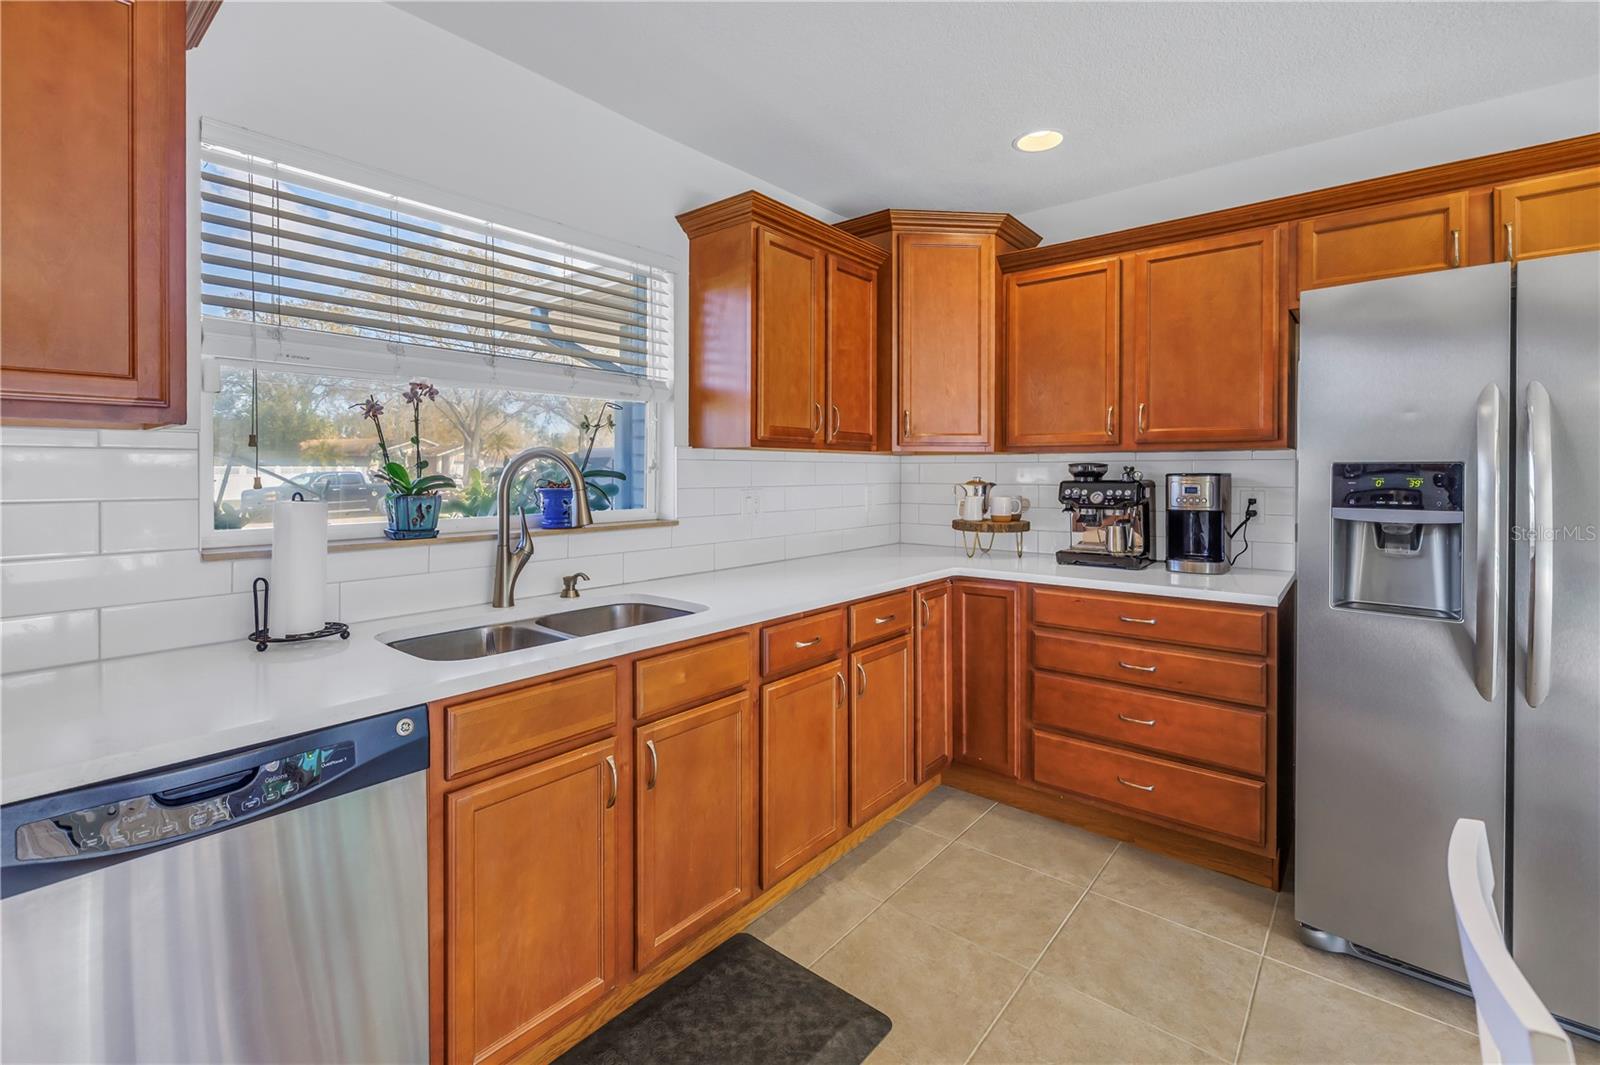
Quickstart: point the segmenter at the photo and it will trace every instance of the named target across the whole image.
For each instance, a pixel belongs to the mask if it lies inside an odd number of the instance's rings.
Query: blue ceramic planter
[[[540,508],[539,527],[546,529],[559,529],[571,527],[572,521],[573,489],[569,487],[561,488],[541,488],[537,489],[540,497]]]
[[[385,499],[388,522],[385,534],[388,538],[398,540],[432,538],[438,535],[437,525],[440,509],[440,497],[436,492],[419,495],[390,495]]]

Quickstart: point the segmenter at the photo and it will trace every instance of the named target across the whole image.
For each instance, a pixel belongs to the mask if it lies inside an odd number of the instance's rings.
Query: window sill
[[[443,534],[431,539],[391,540],[383,536],[355,539],[329,540],[328,554],[387,548],[409,548],[432,545],[453,544],[495,540],[498,534],[490,529]],[[534,537],[577,535],[615,530],[626,530],[677,526],[675,519],[653,519],[633,522],[609,522],[572,529],[545,530],[535,527],[530,530]],[[248,545],[201,547],[201,561],[235,561],[271,558],[271,545],[252,544]]]

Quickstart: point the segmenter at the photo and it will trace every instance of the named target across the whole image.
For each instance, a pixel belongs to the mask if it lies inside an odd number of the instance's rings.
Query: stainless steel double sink
[[[418,658],[434,661],[455,661],[475,659],[685,616],[705,608],[693,604],[671,605],[657,602],[624,601],[557,612],[531,619],[485,624],[437,633],[386,640],[389,646]]]

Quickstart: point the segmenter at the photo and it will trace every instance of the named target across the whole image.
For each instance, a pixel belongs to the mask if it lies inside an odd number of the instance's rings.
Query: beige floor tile
[[[1232,1060],[1244,1024],[1260,955],[1092,893],[1085,897],[1039,962],[1038,972],[1064,980],[1090,996],[1110,1004],[1225,1059]]]
[[[1006,806],[995,805],[959,837],[958,843],[1025,865],[1069,882],[1086,885],[1093,881],[1117,846],[1117,842],[1041,816]]]
[[[936,788],[911,808],[901,813],[896,819],[919,827],[951,840],[958,836],[995,804],[992,800],[945,786]]]
[[[809,966],[879,905],[879,901],[841,882],[819,875],[795,891],[747,927],[747,931],[800,964]]]
[[[1036,974],[1030,975],[972,1058],[975,1065],[1098,1065],[1111,1062],[1167,1063],[1211,1063],[1220,1060],[1130,1015],[1080,993],[1065,983]]]
[[[1455,1028],[1269,959],[1263,966],[1241,1052],[1240,1062],[1366,1065],[1373,1062],[1434,1063],[1476,1063],[1479,1059],[1476,1038]]]
[[[1272,917],[1275,895],[1270,889],[1130,846],[1119,847],[1094,883],[1093,891],[1151,912],[1259,953],[1263,949]]]
[[[1470,1033],[1476,1033],[1475,1006],[1470,998],[1348,955],[1333,954],[1306,946],[1298,937],[1293,895],[1284,892],[1274,918],[1266,952],[1268,957],[1445,1022]]]
[[[935,857],[890,898],[888,904],[923,919],[1020,964],[1031,967],[1085,890],[981,851],[951,846]]]
[[[814,972],[886,1013],[894,1024],[883,1045],[884,1061],[899,1059],[921,1065],[965,1062],[1023,978],[1027,970],[943,930],[888,906],[879,908],[813,965]]]
[[[917,827],[897,821],[892,821],[825,870],[822,874],[880,900],[886,899],[950,843],[948,839]]]

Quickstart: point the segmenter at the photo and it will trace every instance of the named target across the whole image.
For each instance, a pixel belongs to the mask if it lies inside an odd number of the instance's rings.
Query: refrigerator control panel
[[[1462,511],[1464,467],[1460,462],[1346,462],[1334,464],[1332,474],[1332,501],[1335,508],[1388,509],[1404,509],[1443,512],[1458,512]]]

